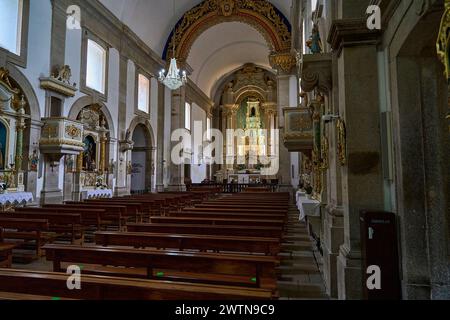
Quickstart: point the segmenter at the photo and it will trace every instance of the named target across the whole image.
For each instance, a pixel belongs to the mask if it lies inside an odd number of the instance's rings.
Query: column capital
[[[297,60],[296,55],[295,55],[290,51],[287,51],[283,52],[276,52],[272,53],[269,57],[270,65],[280,73],[290,75],[292,71],[292,70],[297,64]]]
[[[304,92],[310,92],[317,88],[321,92],[328,95],[332,88],[332,59],[331,54],[314,54],[312,55],[305,55],[303,61],[301,80],[301,87]]]
[[[334,21],[330,29],[329,36],[327,40],[331,45],[332,49],[336,51],[338,56],[340,56],[341,52],[344,47],[357,46],[372,44],[375,45],[379,42],[379,38],[382,33],[378,30],[371,30],[367,28],[367,23],[366,19],[363,18],[359,19],[340,19]]]
[[[226,104],[222,106],[222,110],[225,112],[227,116],[232,116],[236,114],[239,108],[239,105],[233,104]]]

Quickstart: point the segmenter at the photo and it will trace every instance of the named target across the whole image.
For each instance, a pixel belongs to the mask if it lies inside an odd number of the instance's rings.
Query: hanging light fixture
[[[176,53],[175,46],[175,39],[173,42],[173,56],[171,59],[169,69],[167,73],[164,69],[159,72],[159,81],[167,87],[172,90],[176,90],[187,83],[187,76],[186,71],[182,71],[178,69],[177,62],[175,57]],[[174,17],[175,15],[175,0],[174,1],[173,5],[174,11]]]

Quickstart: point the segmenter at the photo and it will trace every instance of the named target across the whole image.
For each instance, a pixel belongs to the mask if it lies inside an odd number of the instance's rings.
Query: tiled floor
[[[279,269],[278,287],[281,300],[318,299],[329,299],[326,294],[322,276],[319,270],[320,266],[315,257],[313,243],[310,238],[306,227],[304,223],[299,222],[298,218],[299,214],[296,207],[292,206],[289,211],[289,218],[286,235],[282,247],[282,255],[281,265]]]

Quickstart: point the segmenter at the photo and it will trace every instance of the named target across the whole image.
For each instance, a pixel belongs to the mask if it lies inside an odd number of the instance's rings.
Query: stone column
[[[126,124],[127,92],[128,64],[128,58],[121,54],[119,64],[119,86],[118,123],[118,132],[117,132],[119,140],[126,138]],[[129,190],[127,180],[127,153],[121,150],[120,145],[117,149],[117,165],[116,174],[116,184],[114,192],[116,196],[122,196],[128,194]]]
[[[15,152],[16,156],[15,156],[16,186],[18,191],[24,191],[24,183],[23,160],[23,141],[24,131],[26,127],[24,117],[23,117],[25,112],[24,110],[25,102],[23,96],[20,102],[19,102],[17,123],[16,124],[16,142],[15,146],[16,148]]]
[[[331,28],[329,40],[337,55],[337,59],[339,83],[339,114],[347,129],[343,157],[347,157],[345,165],[341,169],[341,174],[344,226],[344,243],[340,248],[337,265],[338,287],[338,299],[362,299],[362,269],[360,234],[360,221],[359,216],[361,210],[384,210],[383,177],[381,158],[381,144],[377,66],[377,42],[378,32],[366,29],[366,20],[336,20]],[[357,34],[351,38],[351,42],[346,36]],[[354,63],[363,60],[364,64]]]
[[[166,142],[164,138],[165,112],[165,87],[162,83],[158,82],[158,128],[157,135],[156,170],[156,188],[157,192],[163,192],[164,190],[164,143]]]
[[[185,119],[186,89],[184,85],[178,90],[172,92],[171,125],[171,135],[174,130],[185,128]],[[172,159],[166,159],[171,162],[169,166],[170,174],[169,191],[184,191],[185,187],[183,179],[184,175],[184,165],[182,164],[178,165],[173,163]],[[180,142],[178,141],[174,142],[171,142],[171,151]]]
[[[267,102],[269,103],[264,103],[262,106],[265,113],[265,128],[267,131],[267,139],[266,143],[267,147],[267,156],[271,156],[274,153],[272,149],[272,130],[274,130],[278,127],[276,122],[277,108],[277,104],[273,102]]]
[[[224,156],[223,158],[225,162],[225,167],[226,169],[224,173],[225,175],[227,170],[233,170],[234,166],[233,164],[228,164],[228,161],[235,161],[236,157],[231,155],[237,155],[237,148],[236,144],[233,144],[233,150],[228,146],[229,140],[228,142],[227,131],[229,129],[236,129],[237,120],[236,119],[237,111],[239,108],[239,106],[234,104],[227,104],[223,106],[223,111],[226,117],[225,123],[225,127],[223,131],[224,137]],[[230,145],[231,147],[231,140]]]

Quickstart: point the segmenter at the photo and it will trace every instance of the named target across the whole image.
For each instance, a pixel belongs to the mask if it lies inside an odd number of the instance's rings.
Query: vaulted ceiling
[[[216,81],[227,73],[246,63],[251,62],[265,67],[269,67],[268,55],[269,49],[263,36],[255,29],[247,24],[236,22],[227,22],[211,27],[198,37],[192,47],[187,62],[194,69],[190,77],[206,95],[211,96],[211,89]],[[99,0],[124,23],[130,27],[143,41],[159,55],[163,55],[164,48],[171,32],[179,19],[194,6],[202,2],[201,0],[175,0],[175,7],[174,1],[166,0]],[[292,0],[272,0],[271,3],[289,19]]]

